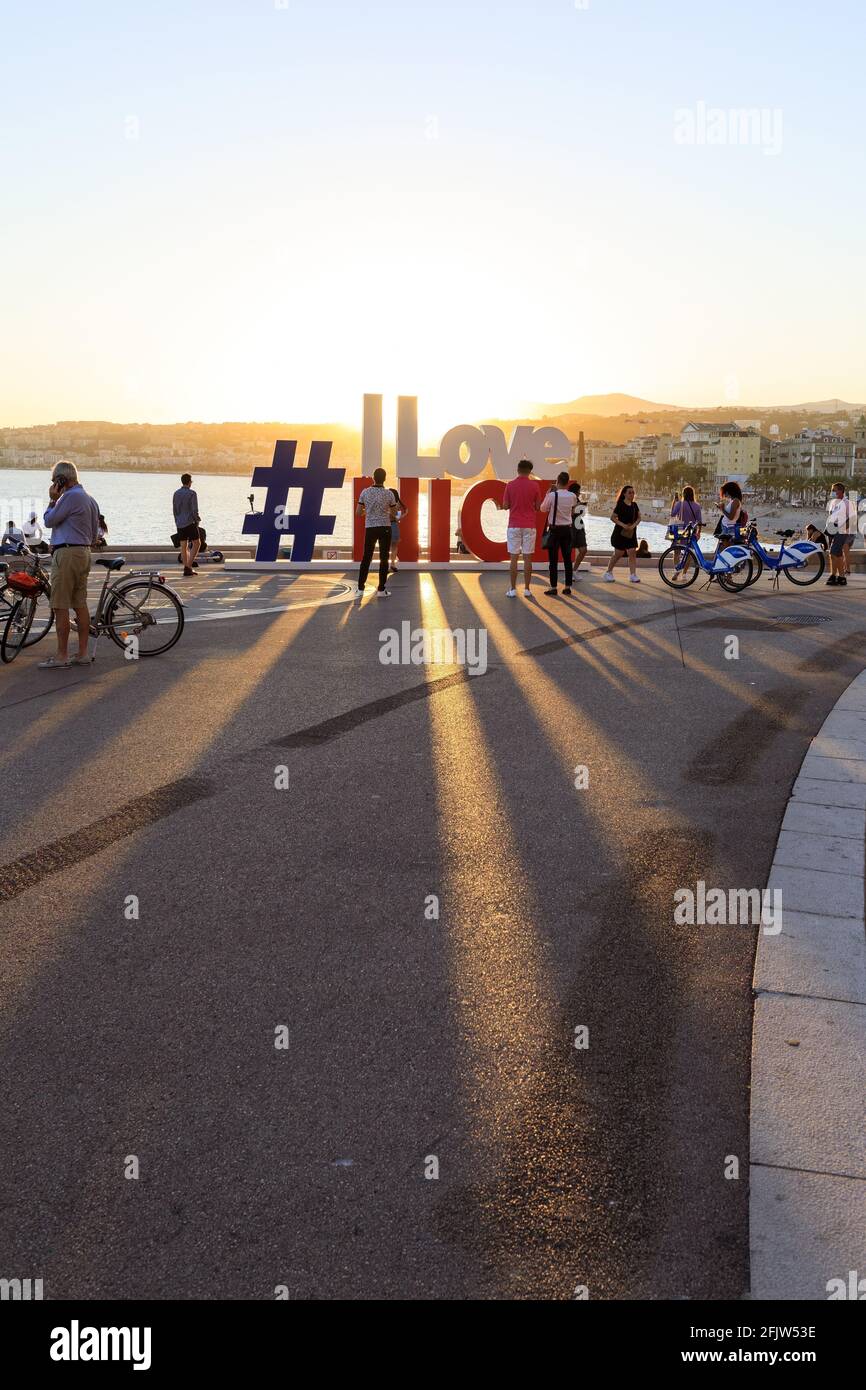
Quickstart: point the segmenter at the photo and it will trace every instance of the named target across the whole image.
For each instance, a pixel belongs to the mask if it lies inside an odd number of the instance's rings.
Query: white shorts
[[[527,528],[509,528],[507,530],[507,550],[510,555],[518,555],[522,554],[526,557],[531,557],[534,553],[536,546],[537,532],[535,527]]]

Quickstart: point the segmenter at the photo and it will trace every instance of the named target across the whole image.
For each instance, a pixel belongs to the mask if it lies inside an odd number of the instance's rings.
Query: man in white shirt
[[[43,540],[43,531],[38,519],[36,512],[31,512],[29,519],[23,523],[23,531],[26,544],[31,550],[43,552],[48,549]]]
[[[549,490],[540,504],[540,510],[547,514],[546,536],[549,562],[550,587],[544,593],[549,596],[557,596],[558,558],[560,551],[563,557],[565,585],[563,589],[563,596],[571,596],[573,573],[572,557],[573,541],[573,517],[579,499],[569,490],[569,474],[564,470],[558,476],[554,485]]]
[[[844,483],[838,482],[833,485],[828,503],[828,518],[826,529],[830,542],[830,556],[831,574],[827,581],[828,586],[842,587],[847,585],[847,579],[845,575],[846,550],[853,542],[857,521],[855,503],[847,496]]]

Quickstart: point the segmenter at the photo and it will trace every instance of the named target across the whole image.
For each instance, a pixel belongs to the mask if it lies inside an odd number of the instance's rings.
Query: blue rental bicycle
[[[757,582],[765,567],[772,572],[774,588],[778,588],[780,576],[783,572],[792,584],[803,587],[816,583],[824,573],[826,562],[824,548],[809,540],[799,539],[793,544],[786,544],[798,533],[793,530],[781,530],[774,533],[783,539],[779,551],[775,555],[764,548],[759,540],[757,520],[748,524],[744,540],[751,553],[753,568],[753,574],[750,583]]]
[[[734,543],[718,549],[711,558],[700,549],[695,527],[689,525],[683,528],[672,527],[673,542],[661,556],[658,565],[660,577],[671,589],[685,589],[693,583],[701,572],[708,576],[708,584],[716,582],[728,592],[740,593],[753,582],[753,564],[750,551],[745,545]]]

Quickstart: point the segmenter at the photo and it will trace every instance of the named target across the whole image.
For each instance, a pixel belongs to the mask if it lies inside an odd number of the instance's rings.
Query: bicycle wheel
[[[750,579],[749,584],[753,584],[757,582],[764,570],[764,562],[755,550],[751,550],[751,559],[753,570],[752,578]]]
[[[171,590],[145,579],[125,584],[114,592],[105,611],[105,628],[116,645],[126,650],[131,639],[135,638],[138,656],[144,657],[164,653],[176,643],[184,629],[184,615],[182,606]]]
[[[810,558],[803,566],[793,567],[785,567],[784,572],[787,579],[796,586],[803,587],[811,585],[817,582],[823,574],[826,566],[825,552],[821,550]]]
[[[36,606],[30,630],[23,645],[28,646],[34,645],[47,635],[54,623],[54,611],[50,605],[50,594],[41,593],[36,596]]]
[[[21,597],[12,607],[7,618],[0,641],[0,659],[7,664],[13,661],[26,642],[36,609],[37,600],[35,595]]]
[[[681,545],[673,544],[661,555],[658,564],[659,576],[672,589],[685,589],[695,581],[699,572],[699,565],[690,549]]]
[[[719,584],[728,592],[735,593],[743,592],[753,581],[754,566],[751,558],[744,560],[733,569],[717,576]]]

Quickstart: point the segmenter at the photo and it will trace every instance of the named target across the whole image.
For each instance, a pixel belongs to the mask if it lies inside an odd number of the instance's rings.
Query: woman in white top
[[[573,539],[572,520],[577,501],[575,495],[568,490],[569,474],[563,470],[558,476],[554,485],[545,496],[539,509],[547,515],[546,537],[549,560],[550,587],[545,591],[545,595],[558,595],[558,556],[561,551],[563,559],[565,583],[563,594],[570,597],[573,576],[572,553]]]

